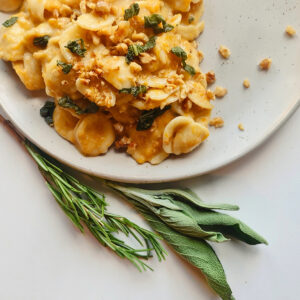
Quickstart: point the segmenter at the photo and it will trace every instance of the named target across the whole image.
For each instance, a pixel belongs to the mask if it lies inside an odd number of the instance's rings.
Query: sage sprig
[[[204,240],[192,238],[181,234],[169,227],[153,214],[151,214],[148,210],[137,204],[137,208],[155,231],[159,233],[168,244],[173,247],[176,252],[197,268],[201,270],[211,288],[224,300],[234,300],[231,289],[227,281],[223,267],[212,247]]]

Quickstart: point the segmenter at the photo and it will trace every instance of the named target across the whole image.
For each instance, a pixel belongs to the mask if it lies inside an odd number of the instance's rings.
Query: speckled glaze
[[[201,66],[204,72],[214,70],[217,78],[216,84],[228,88],[228,94],[222,99],[215,100],[212,116],[221,116],[226,123],[222,129],[211,129],[211,134],[208,140],[196,150],[188,155],[170,158],[158,166],[152,166],[148,164],[139,165],[131,158],[125,154],[116,153],[113,149],[104,156],[89,158],[82,156],[75,147],[59,137],[39,116],[39,110],[46,98],[43,93],[29,93],[22,85],[8,63],[0,62],[0,103],[16,126],[32,141],[42,149],[66,164],[90,174],[119,181],[138,183],[172,181],[207,173],[238,159],[259,145],[281,125],[299,105],[300,93],[300,40],[298,36],[291,38],[285,34],[286,25],[292,25],[300,35],[300,0],[283,1],[279,0],[226,0],[207,1],[204,16],[206,27],[205,31],[199,39],[199,48],[204,54],[205,58]],[[265,57],[271,57],[274,63],[268,72],[259,70],[258,63]],[[221,44],[225,45],[233,52],[229,60],[223,60],[218,53],[218,49]],[[251,87],[247,90],[243,86],[243,81],[246,77],[250,80]],[[238,129],[240,122],[245,127],[243,132]],[[7,19],[7,15],[1,14],[1,20]]]

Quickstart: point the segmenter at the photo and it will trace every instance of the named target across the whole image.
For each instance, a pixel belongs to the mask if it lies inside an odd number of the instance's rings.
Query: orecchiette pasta
[[[178,155],[190,152],[196,147],[200,144],[209,136],[209,132],[207,128],[201,124],[196,122],[190,117],[179,116],[173,119],[166,127],[164,131],[163,138],[163,148],[166,153],[172,153]]]
[[[45,89],[47,95],[54,98],[55,108],[53,115],[54,128],[60,136],[74,144],[83,155],[94,156],[106,153],[111,146],[125,151],[139,163],[159,164],[171,154],[177,155],[190,152],[205,140],[209,134],[207,129],[210,117],[212,93],[207,90],[206,76],[201,70],[199,65],[203,58],[202,53],[198,51],[195,40],[204,28],[204,23],[200,21],[203,11],[203,0],[146,0],[140,1],[126,0],[24,0],[21,11],[5,22],[0,31],[0,58],[13,63],[13,67],[28,90]],[[15,9],[21,4],[20,0],[0,1],[0,10],[7,11]],[[139,10],[128,14],[133,3],[139,6]]]
[[[111,120],[101,113],[84,116],[79,122],[75,130],[75,143],[78,148],[84,155],[91,156],[95,156],[106,153],[115,140],[115,135],[113,127]]]

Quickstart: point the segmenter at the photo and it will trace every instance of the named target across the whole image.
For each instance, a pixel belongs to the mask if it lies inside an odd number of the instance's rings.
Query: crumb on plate
[[[238,128],[240,131],[244,131],[245,129],[242,123],[241,122],[238,126]]]
[[[226,88],[219,86],[217,86],[214,91],[215,96],[218,98],[223,98],[228,92]]]
[[[295,35],[296,34],[296,30],[290,25],[289,24],[286,28],[286,30],[285,30],[287,35],[289,35],[291,37]]]
[[[226,59],[228,59],[230,57],[231,53],[230,49],[223,45],[221,45],[219,49],[219,52],[222,57]]]
[[[260,63],[259,66],[261,70],[266,70],[266,71],[270,69],[272,63],[272,59],[268,58],[263,59]]]
[[[216,79],[215,74],[213,71],[210,71],[206,73],[206,80],[208,85],[210,85],[214,83],[215,83]]]
[[[220,117],[217,117],[213,118],[211,121],[210,119],[209,126],[211,126],[216,128],[220,128],[224,126],[224,120]]]
[[[246,78],[243,82],[243,86],[246,88],[249,88],[250,86],[250,81],[247,79]]]

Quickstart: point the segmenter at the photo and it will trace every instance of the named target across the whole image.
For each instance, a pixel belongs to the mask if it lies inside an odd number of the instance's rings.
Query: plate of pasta
[[[96,176],[124,182],[160,182],[177,180],[207,173],[238,159],[259,145],[284,122],[299,104],[300,88],[298,81],[300,77],[300,43],[296,33],[300,28],[300,0],[292,0],[287,3],[275,0],[258,1],[228,0],[225,5],[222,1],[182,0],[24,0],[0,1],[1,17],[0,44],[0,103],[12,121],[24,135],[46,152],[66,164]]]

